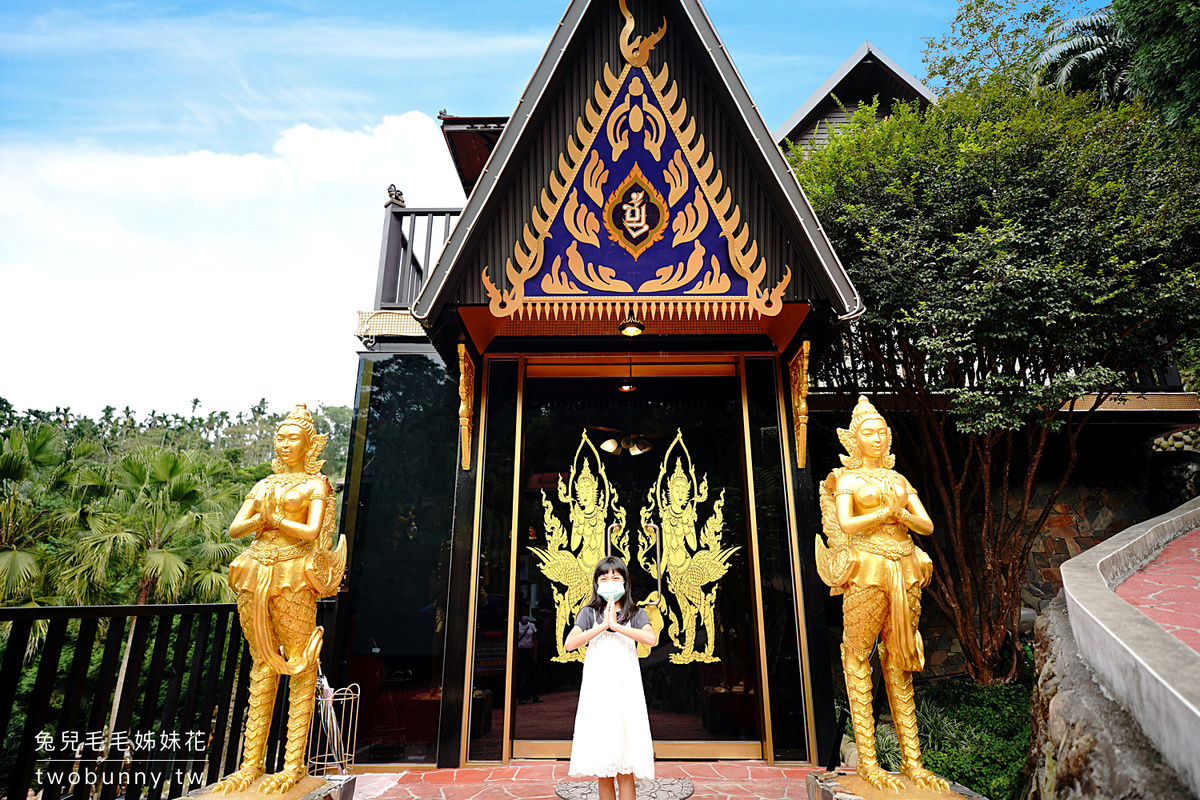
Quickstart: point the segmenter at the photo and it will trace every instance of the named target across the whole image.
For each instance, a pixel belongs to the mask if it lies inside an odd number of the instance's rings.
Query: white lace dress
[[[570,776],[614,777],[619,774],[633,773],[637,780],[654,779],[654,753],[635,641],[626,636],[610,630],[598,634],[587,646],[577,710],[569,771]],[[575,623],[585,631],[595,626],[595,611],[585,606]],[[630,622],[629,627],[640,628],[649,623],[645,612],[639,609]]]

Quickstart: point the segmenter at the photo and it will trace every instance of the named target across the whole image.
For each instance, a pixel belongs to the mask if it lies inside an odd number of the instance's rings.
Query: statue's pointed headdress
[[[304,431],[308,445],[303,468],[305,473],[311,475],[319,474],[325,462],[317,460],[327,444],[329,438],[328,434],[317,434],[312,416],[308,411],[305,404],[298,404],[293,411],[279,423],[276,430],[286,425],[296,425]],[[272,462],[272,468],[275,473],[282,473],[285,468],[283,463],[276,457]]]
[[[682,458],[676,458],[676,464],[675,469],[667,481],[669,498],[673,492],[682,497],[686,498],[690,496],[692,487],[691,481],[682,468]]]
[[[858,403],[852,413],[851,422],[848,429],[837,428],[837,434],[840,442],[849,455],[840,456],[842,462],[845,467],[853,469],[863,467],[863,455],[857,441],[856,436],[863,422],[870,418],[884,419],[878,411],[866,397],[860,395]],[[889,425],[886,430],[881,465],[889,469],[895,467],[895,456],[891,454],[892,433]]]
[[[595,492],[597,485],[597,481],[590,468],[590,461],[585,458],[583,462],[583,467],[575,483],[577,495],[587,491]]]

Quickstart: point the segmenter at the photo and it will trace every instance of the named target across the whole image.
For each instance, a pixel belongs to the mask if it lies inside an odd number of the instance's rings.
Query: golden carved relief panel
[[[676,651],[670,655],[670,663],[718,662],[716,610],[719,585],[739,547],[725,545],[724,488],[716,492],[705,516],[703,506],[711,501],[707,476],[698,474],[680,430],[666,451],[641,513],[636,561],[658,585],[653,591],[638,593],[656,634],[665,629]],[[539,571],[551,582],[555,608],[554,637],[556,651],[551,660],[562,663],[584,660],[585,647],[568,653],[563,643],[578,614],[593,597],[592,577],[597,563],[609,553],[620,555],[629,565],[631,554],[627,514],[601,460],[601,455],[584,429],[568,475],[558,483],[557,502],[566,506],[565,522],[544,489],[541,500],[546,547],[529,547]],[[652,648],[639,644],[639,656],[647,656]]]

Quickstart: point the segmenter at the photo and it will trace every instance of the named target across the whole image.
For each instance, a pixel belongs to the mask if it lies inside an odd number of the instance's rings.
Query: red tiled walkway
[[[394,774],[359,775],[354,800],[557,800],[554,790],[557,782],[567,778],[567,761],[554,762],[516,762],[512,766],[416,771]],[[655,766],[657,778],[690,778],[695,786],[694,799],[701,800],[799,800],[807,797],[805,783],[809,769],[800,767],[771,767],[759,762],[658,762]]]
[[[1176,539],[1165,547],[1152,562],[1133,574],[1116,588],[1116,593],[1196,652],[1200,653],[1200,528]]]

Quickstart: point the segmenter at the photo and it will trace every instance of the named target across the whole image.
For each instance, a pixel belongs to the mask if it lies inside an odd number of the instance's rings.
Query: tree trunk
[[[126,676],[134,630],[134,622],[137,618],[132,618],[129,628],[113,697],[113,703],[109,723],[110,734],[115,728],[120,698]],[[151,588],[151,582],[143,579],[139,584],[138,598],[136,605],[146,605]]]

